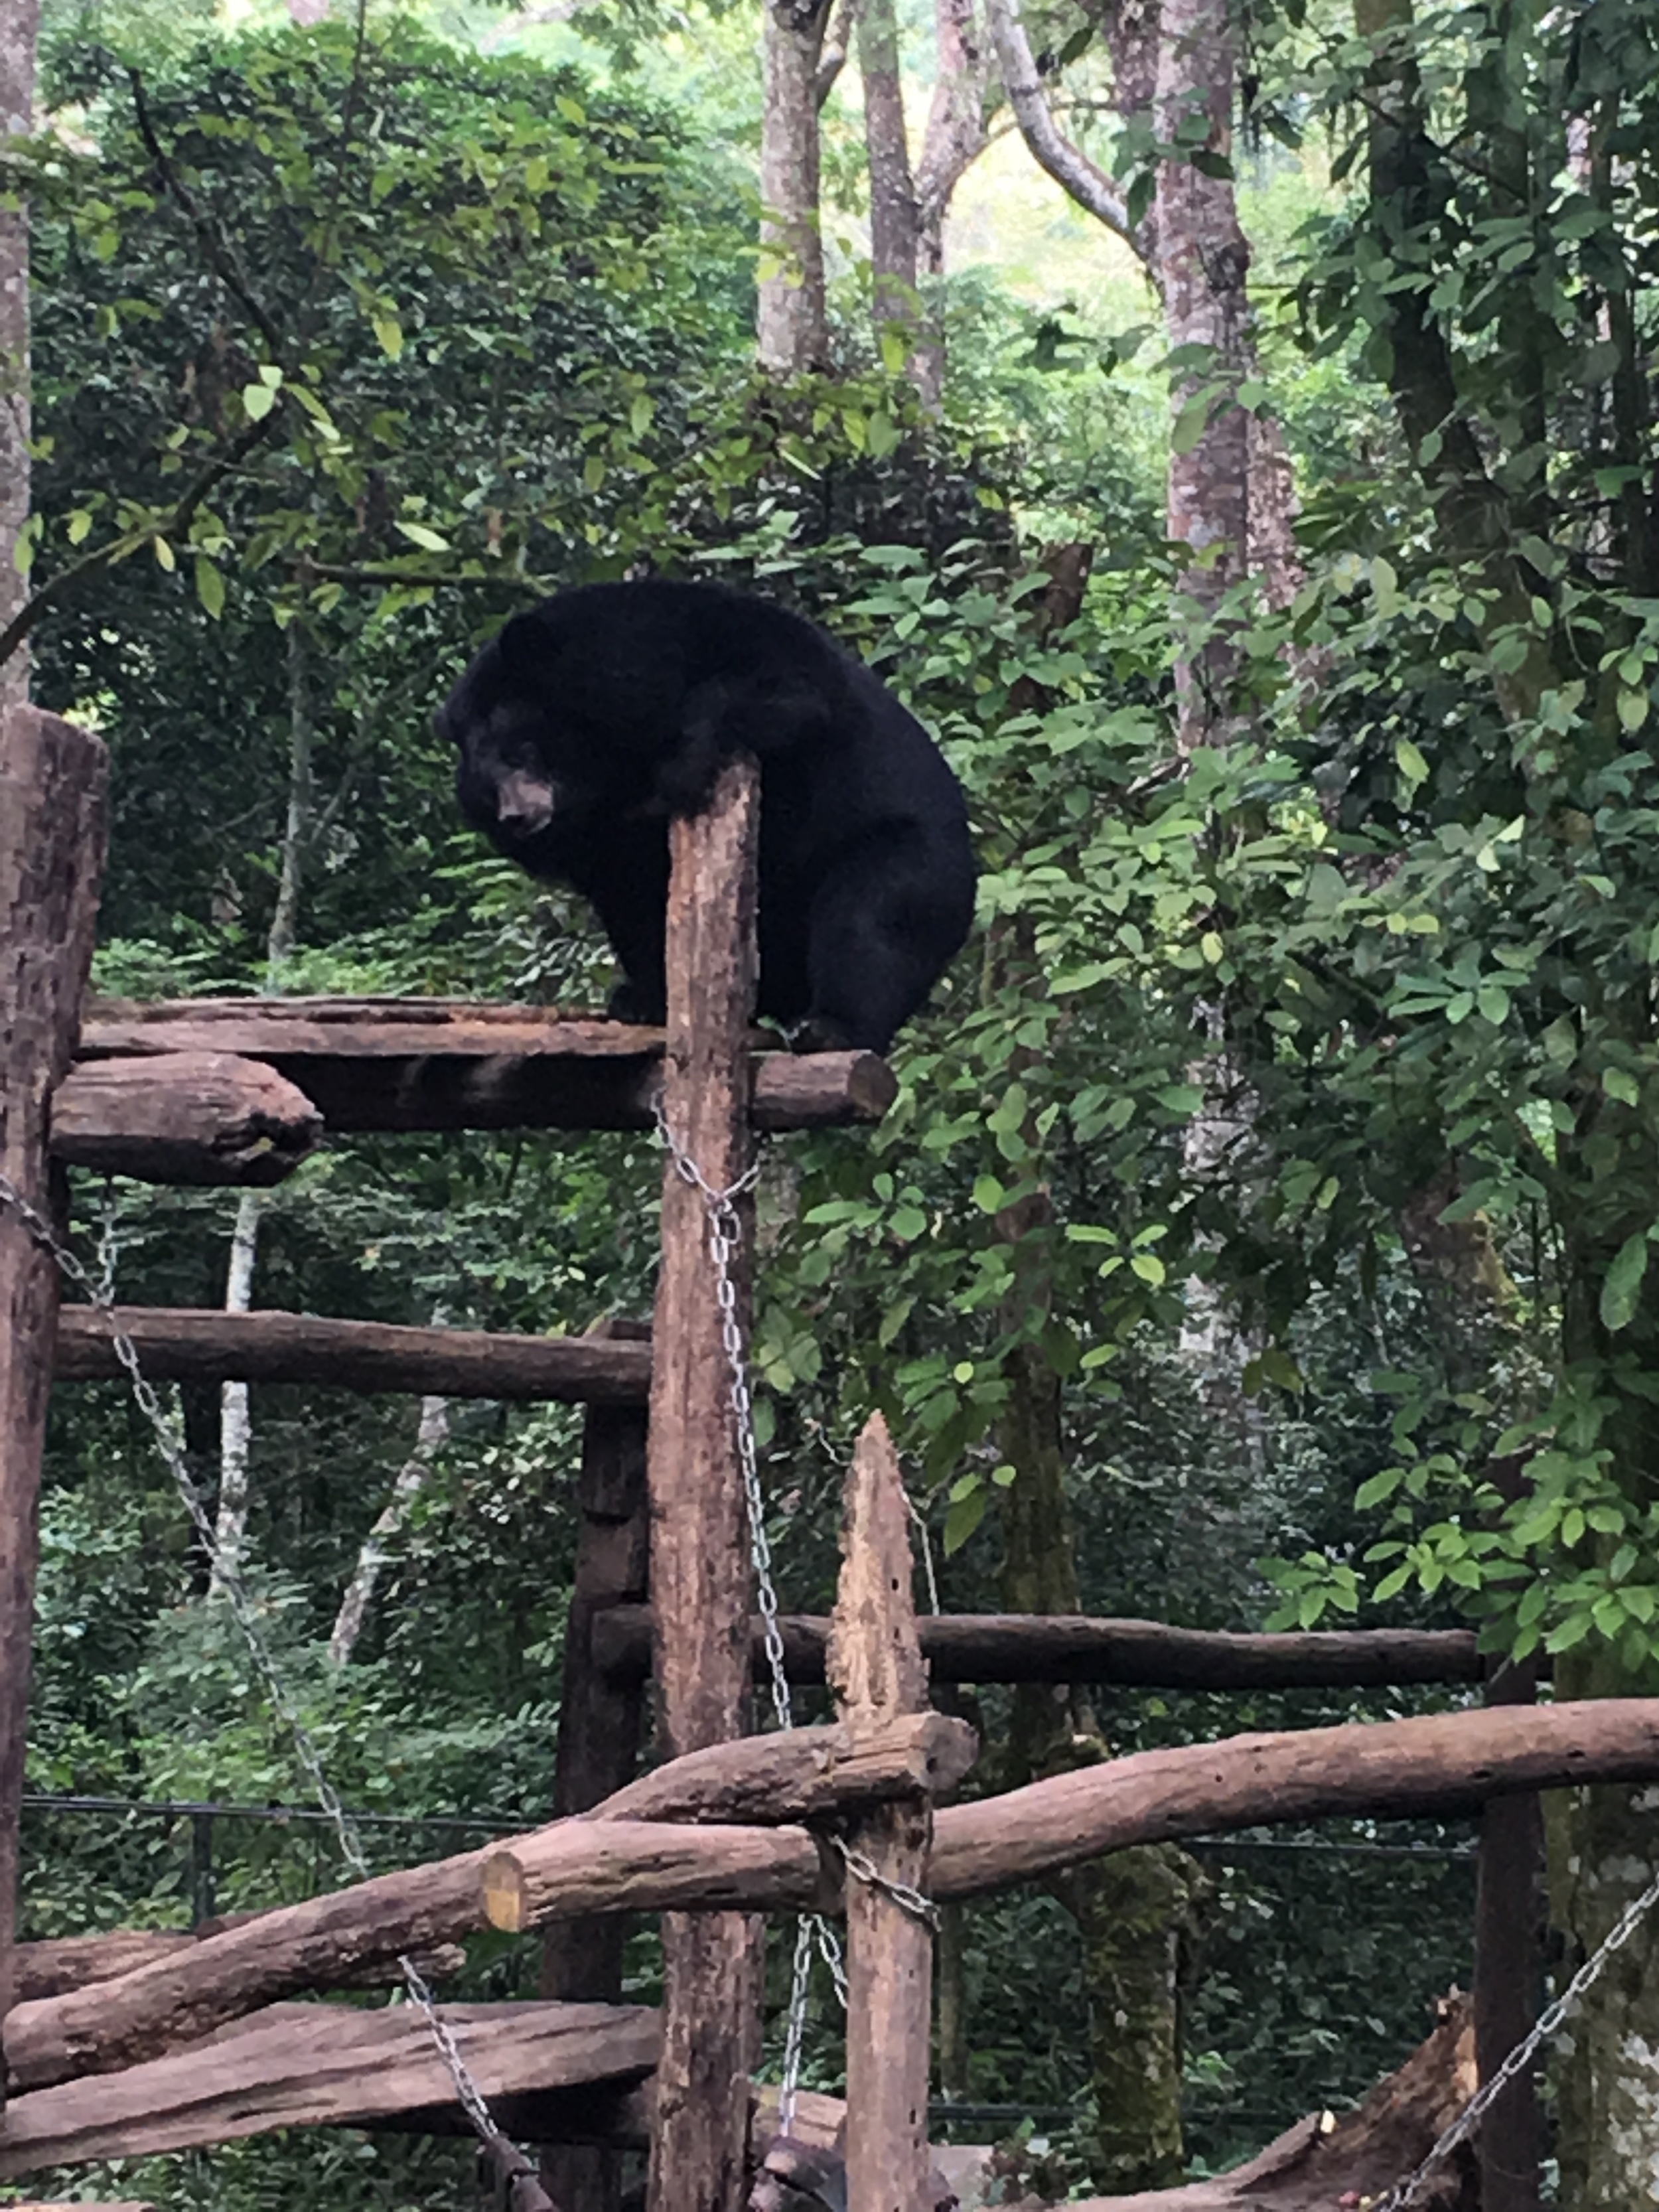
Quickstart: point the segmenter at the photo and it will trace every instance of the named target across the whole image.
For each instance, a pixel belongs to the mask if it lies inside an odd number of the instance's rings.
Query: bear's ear
[[[545,624],[538,619],[539,608],[513,616],[497,635],[495,641],[501,672],[512,683],[532,682],[546,673],[551,655]]]

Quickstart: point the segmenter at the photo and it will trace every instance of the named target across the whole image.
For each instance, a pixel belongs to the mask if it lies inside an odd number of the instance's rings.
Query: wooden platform
[[[296,2125],[392,2124],[434,2134],[467,2130],[447,2070],[420,2012],[405,2003],[368,2010],[332,2004],[276,2004],[212,2038],[116,2075],[79,2080],[10,2099],[0,2120],[0,2180],[59,2164],[172,2152]],[[655,2010],[647,2007],[526,2002],[445,2006],[469,2069],[505,2130],[525,2139],[613,2140],[642,2125],[642,2114],[629,2100],[656,2063],[659,2031]]]
[[[229,1054],[266,1064],[299,1087],[335,1132],[439,1131],[464,1128],[641,1129],[650,1127],[664,1045],[664,1030],[542,1009],[416,999],[247,998],[157,1002],[92,1001],[82,1027],[77,1057],[81,1064],[176,1054]],[[865,1051],[793,1056],[768,1033],[755,1032],[750,1115],[757,1127],[772,1129],[878,1121],[896,1095],[896,1080],[880,1056]],[[118,1142],[119,1091],[76,1101],[79,1144]],[[145,1080],[163,1083],[166,1071],[155,1068]],[[62,1088],[72,1097],[74,1073]]]

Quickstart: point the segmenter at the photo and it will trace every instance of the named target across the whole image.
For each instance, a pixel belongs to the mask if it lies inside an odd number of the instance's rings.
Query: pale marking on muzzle
[[[534,832],[544,829],[552,819],[556,811],[556,789],[546,779],[519,769],[503,776],[497,787],[497,820]]]

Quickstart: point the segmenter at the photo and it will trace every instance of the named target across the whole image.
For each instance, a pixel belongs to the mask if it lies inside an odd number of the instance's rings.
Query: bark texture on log
[[[31,343],[29,222],[27,203],[18,201],[0,210],[0,630],[10,628],[29,598],[29,581],[16,558],[31,504]],[[26,137],[33,132],[40,0],[9,0],[0,15],[0,134]],[[30,657],[21,642],[0,669],[0,714],[27,702]]]
[[[69,2161],[158,2154],[292,2126],[361,2124],[454,2107],[453,2081],[422,2018],[412,2007],[356,2008],[285,2005],[239,2026],[237,2032],[95,2081],[73,2081],[15,2100],[0,2126],[0,2179]],[[656,2060],[659,2024],[652,2008],[531,2003],[446,2006],[444,2014],[480,2090],[510,2126],[513,2100],[578,2084],[626,2085],[646,2075]]]
[[[106,2073],[158,2057],[173,2046],[209,2033],[276,1999],[310,1989],[342,1986],[340,1978],[412,1949],[429,1949],[481,1927],[480,1876],[483,1853],[470,1852],[257,1916],[115,1979],[15,2008],[3,2023],[7,2071],[22,2087],[56,2083],[83,2073]]]
[[[20,2081],[30,2086],[131,2063],[297,1990],[337,1984],[340,1977],[405,1948],[436,1946],[491,1923],[516,1930],[561,1914],[651,1910],[835,1910],[837,1883],[805,1830],[580,1820],[258,1916],[257,1921],[194,1944],[186,1954],[63,1997],[17,2008],[5,2024],[6,2059]],[[1659,1779],[1659,1698],[1455,1713],[1237,1739],[1142,1753],[937,1814],[929,1890],[938,1898],[980,1894],[1133,1844],[1330,1815],[1409,1816],[1462,1809],[1505,1792]]]
[[[21,2003],[64,1995],[174,1957],[229,1928],[247,1925],[263,1916],[256,1911],[227,1915],[189,1930],[125,1929],[71,1937],[21,1942],[15,1947],[15,1998]],[[460,1945],[441,1945],[416,1954],[418,1966],[430,1981],[459,1973],[466,1961]],[[389,1958],[362,1967],[349,1981],[329,1981],[331,1988],[375,1988],[400,1984],[403,1977],[396,1961]]]
[[[942,1808],[936,1817],[932,1887],[938,1896],[976,1895],[1012,1881],[1034,1880],[1104,1850],[1266,1823],[1360,1814],[1395,1818],[1474,1809],[1489,1798],[1516,1790],[1577,1786],[1592,1781],[1659,1779],[1659,1698],[1468,1711],[1291,1732],[1240,1735],[1219,1742],[1136,1753],[1096,1768],[1054,1777],[971,1805]]]
[[[932,1926],[885,1888],[850,1871],[846,1889],[848,1990],[847,2011],[847,2212],[933,2212],[927,2131],[933,1950]],[[873,1415],[860,1438],[848,1480],[840,1577],[827,1668],[842,1723],[854,1737],[927,1710],[927,1679],[916,1632],[906,1502],[897,1461],[884,1419]],[[925,1896],[932,1829],[932,1800],[915,1792],[861,1813],[847,1826],[847,1843],[883,1881]]]
[[[106,753],[93,733],[21,705],[0,714],[0,1173],[36,1211],[52,1219],[58,1213],[47,1157],[48,1103],[70,1062],[94,942],[106,833]],[[9,2009],[38,1546],[38,1492],[60,1291],[58,1269],[9,1206],[0,1200],[0,2018]]]
[[[1545,1991],[1544,1830],[1541,1803],[1534,1793],[1520,1793],[1492,1799],[1482,1809],[1479,1850],[1472,2001],[1477,2070],[1481,2083],[1487,2081],[1529,2031],[1543,2008]],[[1544,2134],[1534,2069],[1521,2075],[1498,2097],[1476,2139],[1481,2212],[1540,2212]],[[1487,1705],[1533,1706],[1536,1697],[1536,1665],[1496,1667],[1487,1690]]]
[[[58,1085],[51,1104],[51,1142],[53,1156],[69,1165],[169,1185],[269,1187],[283,1180],[321,1142],[323,1117],[300,1088],[262,1062],[229,1053],[194,1051],[157,1055],[143,1060],[83,1061]]]
[[[1250,1633],[1196,1631],[1133,1620],[990,1613],[929,1616],[918,1622],[922,1650],[933,1682],[1109,1684],[1159,1688],[1216,1691],[1479,1681],[1483,1669],[1474,1634],[1466,1632],[1400,1630]],[[648,1668],[652,1623],[647,1608],[618,1607],[599,1625],[595,1643],[602,1664],[626,1676],[641,1675]],[[783,1616],[780,1622],[789,1680],[802,1684],[823,1682],[829,1620],[823,1616]],[[751,1622],[751,1652],[757,1674],[765,1667],[760,1625]]]
[[[82,1036],[82,1062],[180,1053],[229,1053],[271,1065],[320,1110],[329,1128],[343,1133],[533,1127],[569,1130],[649,1128],[660,1083],[664,1030],[586,1018],[566,1018],[551,1010],[420,1000],[324,1000],[299,998],[99,1003],[90,1012]],[[750,1115],[754,1127],[770,1130],[877,1122],[896,1096],[896,1079],[879,1055],[863,1051],[799,1055],[768,1048],[765,1031],[749,1036]],[[105,1143],[123,1140],[119,1121],[99,1124]]]
[[[888,1719],[872,1718],[774,1732],[690,1753],[629,1785],[597,1808],[596,1818],[775,1824],[833,1817],[853,1807],[939,1792],[954,1787],[969,1772],[977,1752],[976,1733],[967,1721],[921,1710]]]
[[[1183,2187],[1079,2201],[1067,2212],[1331,2212],[1331,2209],[1372,2203],[1419,2163],[1476,2088],[1473,2032],[1466,2000],[1452,1997],[1441,2005],[1442,2021],[1427,2040],[1356,2110],[1337,2118],[1325,2112],[1308,2115],[1243,2165],[1225,2175]],[[1421,2212],[1480,2212],[1470,2154],[1465,2147],[1449,2165],[1436,2166],[1420,2201]]]
[[[838,1883],[825,1869],[815,1844],[802,1829],[726,1824],[704,1827],[660,1821],[609,1821],[591,1817],[537,1832],[512,1847],[490,1852],[478,1870],[472,1920],[514,1934],[568,1914],[655,1910],[689,1915],[726,1916],[761,1910],[836,1910]]]
[[[727,1356],[706,1202],[670,1162],[665,1165],[647,1455],[659,1743],[669,1759],[742,1735],[748,1717],[749,1543]],[[726,766],[703,813],[672,823],[663,1112],[672,1140],[714,1191],[734,1190],[751,1166],[746,1040],[757,974],[756,933],[759,776],[750,760]],[[671,1915],[664,1921],[664,2033],[647,2203],[652,2212],[737,2212],[744,2194],[748,2078],[757,2056],[763,1931],[749,1917],[692,1920]],[[752,1201],[736,1197],[735,1249],[729,1257],[731,1316],[747,1345],[752,1250]]]
[[[580,1532],[565,1640],[553,1802],[556,1818],[581,1814],[628,1785],[635,1773],[646,1720],[647,1692],[643,1681],[623,1682],[600,1670],[592,1656],[592,1630],[597,1618],[618,1602],[637,1601],[647,1593],[649,1545],[646,1415],[643,1407],[590,1407],[585,1418],[578,1495]],[[545,1998],[614,2002],[621,1998],[627,1921],[620,1915],[556,1921],[544,1934],[540,1992]],[[619,2212],[623,2177],[621,2156],[610,2146],[562,2146],[546,2150],[542,2161],[543,2183],[560,2212]],[[608,1334],[648,1341],[647,1325],[618,1321],[605,1324]]]
[[[506,1400],[638,1405],[648,1393],[652,1355],[647,1343],[615,1341],[599,1334],[539,1337],[300,1316],[270,1310],[230,1313],[215,1310],[117,1307],[112,1320],[137,1345],[145,1373],[158,1381],[295,1382],[362,1391]],[[59,1381],[106,1379],[120,1376],[108,1319],[93,1307],[76,1306],[62,1310],[55,1370]]]

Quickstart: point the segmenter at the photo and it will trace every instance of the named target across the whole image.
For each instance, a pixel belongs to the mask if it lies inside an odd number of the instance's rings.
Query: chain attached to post
[[[1575,2013],[1582,1999],[1659,1902],[1659,1874],[1656,1875],[1644,1890],[1627,1905],[1607,1937],[1576,1972],[1563,1992],[1547,2007],[1532,2028],[1449,2124],[1416,2168],[1377,2201],[1374,2212],[1409,2212],[1437,2166],[1474,2135],[1492,2105]]]
[[[317,1747],[295,1706],[264,1639],[237,1562],[222,1555],[204,1498],[188,1467],[185,1447],[153,1384],[143,1373],[136,1345],[114,1321],[112,1232],[107,1205],[100,1244],[100,1282],[59,1238],[49,1221],[8,1178],[0,1174],[0,1200],[60,1272],[108,1322],[113,1350],[206,1553],[276,1715],[288,1730],[299,1761],[333,1831],[343,1858],[356,1880],[368,1881],[372,1873],[358,1831],[325,1771]],[[451,2078],[454,2092],[495,2172],[512,2177],[511,2212],[557,2212],[528,2163],[495,2123],[483,2093],[465,2064],[453,2029],[442,2015],[434,1990],[414,1958],[404,1954],[397,1961],[407,1994],[419,2012]]]
[[[760,1474],[747,1357],[738,1316],[735,1260],[740,1249],[742,1228],[736,1201],[754,1188],[761,1170],[758,1158],[735,1182],[723,1189],[710,1183],[693,1158],[676,1142],[659,1100],[654,1110],[657,1127],[677,1174],[703,1201],[723,1346],[731,1376],[730,1392],[769,1688],[776,1725],[784,1730],[793,1726],[793,1707]],[[779,2134],[790,2133],[802,2063],[813,1948],[823,1955],[844,2007],[847,1983],[841,1945],[834,1930],[820,1915],[800,1920],[794,1950],[780,2094]]]

